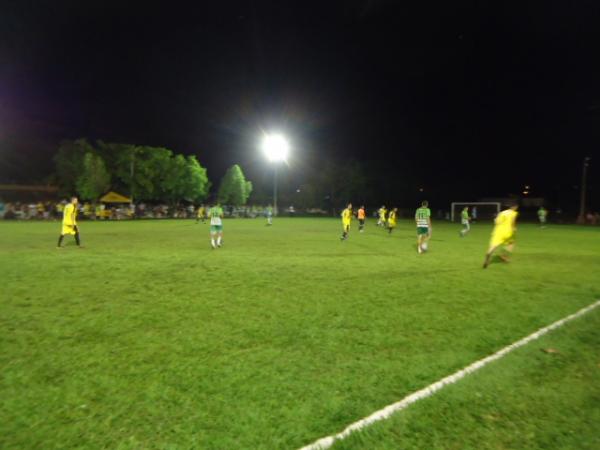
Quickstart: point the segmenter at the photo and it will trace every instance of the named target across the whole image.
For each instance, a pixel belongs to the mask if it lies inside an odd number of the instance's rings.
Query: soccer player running
[[[81,249],[79,230],[77,224],[77,208],[78,200],[76,196],[71,197],[71,202],[64,206],[63,213],[62,229],[58,241],[57,248],[62,248],[62,243],[65,235],[74,235],[77,246]]]
[[[357,216],[359,223],[359,232],[362,233],[364,232],[364,227],[366,215],[365,208],[366,207],[362,206],[358,209]]]
[[[218,203],[209,209],[208,217],[210,218],[210,225],[211,245],[213,249],[215,249],[222,246],[223,227],[222,221],[223,215],[223,210]]]
[[[206,209],[204,205],[205,204],[203,204],[198,207],[197,212],[196,224],[198,224],[200,220],[203,224],[205,223],[206,213]]]
[[[427,245],[427,241],[429,240],[431,232],[431,212],[428,206],[428,201],[423,201],[420,206],[416,211],[415,215],[415,219],[417,230],[417,249],[419,254],[426,251]]]
[[[340,240],[346,240],[348,239],[348,235],[350,228],[352,216],[352,205],[350,202],[347,206],[347,208],[342,211],[341,215],[342,219],[343,231],[342,237],[341,235]]]
[[[464,237],[470,230],[470,219],[469,215],[468,206],[465,206],[461,212],[461,219],[462,229],[460,232],[460,237]]]
[[[385,227],[386,225],[386,217],[387,211],[384,205],[382,205],[382,206],[378,211],[379,218],[377,224],[379,226]]]
[[[397,208],[393,208],[393,210],[389,213],[387,222],[388,230],[388,231],[390,235],[397,224],[397,213],[398,209]]]
[[[269,204],[266,209],[267,224],[265,225],[270,226],[273,224],[273,209]]]
[[[542,205],[537,212],[540,225],[541,228],[545,228],[547,219],[548,212]]]
[[[497,249],[501,246],[504,246],[505,254],[499,256],[503,261],[508,262],[509,260],[509,255],[514,251],[514,246],[516,227],[516,221],[518,214],[518,205],[512,203],[509,208],[500,212],[495,219],[495,224],[490,241],[489,248],[484,261],[483,268],[487,268],[494,252]]]

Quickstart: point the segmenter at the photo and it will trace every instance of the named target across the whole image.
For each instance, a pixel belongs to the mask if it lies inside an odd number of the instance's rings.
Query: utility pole
[[[582,177],[580,189],[580,209],[578,218],[577,223],[581,224],[585,223],[586,196],[587,184],[587,170],[591,157],[584,157],[583,162],[582,173]]]
[[[278,173],[277,164],[274,164],[274,192],[273,196],[274,210],[273,212],[274,216],[278,216],[278,204],[277,206],[278,198],[277,200],[278,194],[277,188],[278,180]]]
[[[135,149],[132,149],[131,153],[130,166],[130,201],[132,205],[134,202],[134,176],[135,154]]]

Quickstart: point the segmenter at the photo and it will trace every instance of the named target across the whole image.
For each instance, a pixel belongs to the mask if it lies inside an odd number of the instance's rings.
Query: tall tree
[[[154,161],[159,164],[162,169],[159,185],[159,190],[162,199],[171,203],[176,203],[182,200],[186,200],[194,202],[203,200],[207,196],[210,185],[207,175],[206,169],[200,165],[195,156],[188,156],[187,158],[181,155],[174,155],[166,160],[162,159]]]
[[[60,194],[65,196],[72,195],[76,190],[77,181],[83,170],[84,158],[87,153],[94,153],[94,149],[90,143],[85,139],[80,139],[76,140],[65,140],[61,142],[57,153],[54,157],[56,172],[56,178],[58,183]]]
[[[224,204],[239,205],[244,205],[246,202],[252,191],[252,183],[246,180],[242,170],[240,166],[236,164],[229,168],[222,179],[219,189],[218,196],[219,202]]]
[[[203,200],[207,197],[211,184],[208,178],[207,171],[204,167],[201,166],[195,156],[191,155],[186,158],[186,172],[185,176],[186,182],[184,196],[188,200],[197,202]],[[249,190],[251,193],[251,184],[248,180]]]
[[[83,163],[83,168],[76,182],[76,190],[80,197],[85,200],[97,200],[110,186],[110,175],[106,168],[103,159],[99,156],[91,152],[84,154]]]

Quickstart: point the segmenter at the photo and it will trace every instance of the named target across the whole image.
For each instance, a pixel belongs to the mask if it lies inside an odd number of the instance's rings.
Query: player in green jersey
[[[417,230],[417,249],[419,254],[427,250],[427,243],[430,238],[431,234],[431,212],[428,206],[428,201],[423,201],[420,208],[417,209],[415,215],[415,219]]]
[[[469,215],[468,206],[465,206],[461,212],[461,223],[463,228],[460,232],[460,237],[464,237],[470,230],[470,219]]]
[[[271,226],[273,223],[273,208],[270,206],[272,205],[268,205],[265,212],[267,220],[267,226]]]
[[[209,219],[210,217],[210,225],[211,245],[213,249],[222,246],[223,226],[222,222],[223,214],[223,210],[218,203],[216,205],[210,208],[208,214]]]
[[[545,228],[547,219],[548,212],[542,205],[537,212],[540,225],[541,228]]]

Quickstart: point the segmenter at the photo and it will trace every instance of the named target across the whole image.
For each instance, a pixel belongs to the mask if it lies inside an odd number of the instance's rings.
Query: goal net
[[[491,220],[501,211],[501,202],[453,202],[451,205],[451,222],[460,221],[461,213],[462,209],[467,205],[469,208],[469,216],[474,220]]]

